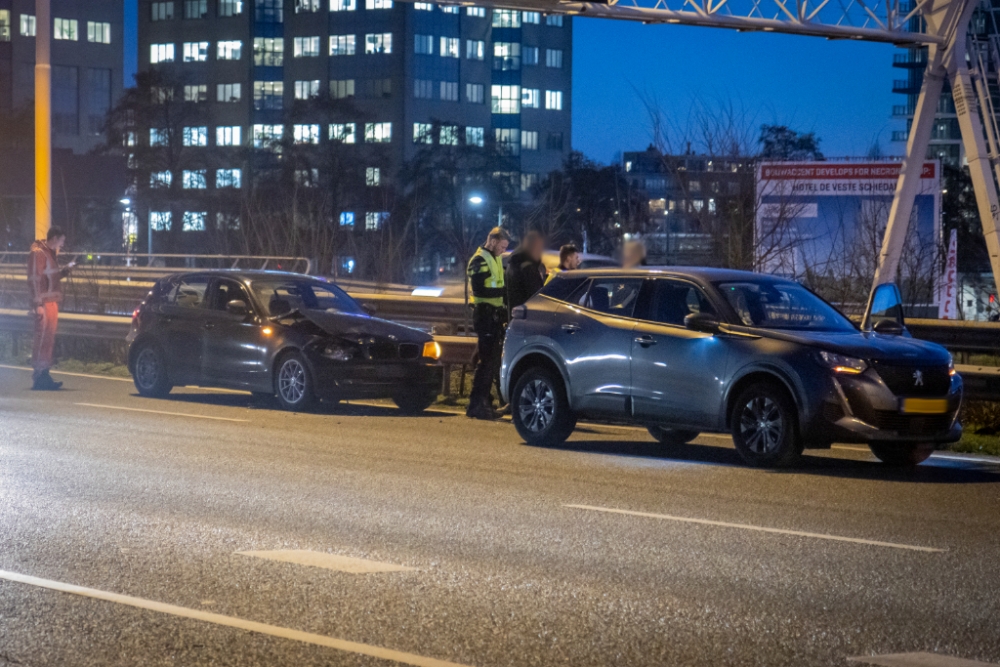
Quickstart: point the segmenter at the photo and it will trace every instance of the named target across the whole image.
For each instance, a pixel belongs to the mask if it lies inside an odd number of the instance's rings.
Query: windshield
[[[254,281],[251,285],[252,290],[268,316],[272,317],[286,314],[294,310],[319,310],[344,313],[363,314],[363,309],[342,290],[334,285],[314,280],[290,278],[292,279]]]
[[[779,283],[763,281],[719,282],[716,286],[736,312],[744,325],[775,329],[823,331],[854,331],[854,326],[842,314],[807,289],[795,283]]]

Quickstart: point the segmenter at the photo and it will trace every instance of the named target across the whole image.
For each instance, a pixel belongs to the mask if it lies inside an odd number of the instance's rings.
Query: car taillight
[[[139,313],[140,313],[140,308],[138,307],[133,311],[132,316],[132,323],[133,325],[137,325]]]

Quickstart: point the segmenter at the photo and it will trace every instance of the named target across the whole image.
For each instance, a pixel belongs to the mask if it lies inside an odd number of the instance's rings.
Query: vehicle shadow
[[[932,484],[1000,483],[1000,461],[995,463],[932,458],[917,467],[894,468],[873,460],[868,461],[832,456],[824,450],[807,450],[793,467],[777,469],[754,469],[747,466],[732,447],[696,443],[666,446],[654,441],[590,440],[570,440],[552,449],[619,456],[648,458],[711,465],[738,466],[757,473],[772,475],[803,474],[852,479]]]
[[[276,399],[256,397],[242,392],[193,392],[171,393],[162,400],[180,403],[222,407],[245,408],[283,412]],[[350,403],[333,403],[322,400],[305,414],[322,415],[424,418],[435,417],[451,417],[458,416],[453,412],[436,410],[432,407],[423,412],[415,414],[403,412],[394,406]],[[138,393],[131,393],[135,398],[142,398]]]

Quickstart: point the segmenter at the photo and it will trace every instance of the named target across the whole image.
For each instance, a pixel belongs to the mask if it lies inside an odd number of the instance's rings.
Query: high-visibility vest
[[[562,271],[561,267],[555,267],[549,270],[544,282],[544,285],[547,285],[556,275],[558,273]]]
[[[467,276],[471,280],[472,276],[479,272],[488,271],[489,275],[485,282],[485,287],[503,289],[505,285],[504,278],[504,272],[501,259],[480,247],[470,259],[467,269]],[[504,300],[503,296],[495,297],[484,297],[471,294],[471,303],[476,304],[485,303],[501,309],[504,305]],[[473,267],[476,257],[481,257],[485,262],[485,268]]]

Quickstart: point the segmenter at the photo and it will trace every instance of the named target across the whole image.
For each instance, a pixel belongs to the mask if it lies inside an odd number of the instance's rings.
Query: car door
[[[212,384],[241,387],[254,386],[262,377],[266,355],[260,323],[252,309],[251,302],[245,289],[239,282],[228,278],[217,278],[211,283],[204,328],[202,364],[203,377]],[[248,312],[244,315],[227,312],[227,304],[233,300],[245,302]]]
[[[553,342],[564,361],[569,379],[572,406],[578,411],[616,416],[625,416],[630,387],[630,362],[632,331],[635,324],[632,315],[642,282],[642,278],[598,277],[583,284],[557,311],[553,331]]]
[[[716,315],[716,310],[700,287],[691,282],[669,278],[652,278],[644,285],[636,315],[637,323],[633,331],[631,355],[632,401],[633,414],[641,419],[680,426],[707,428],[717,424],[723,398],[723,383],[730,352],[728,341],[722,337],[690,330],[685,325],[685,316],[698,312]]]
[[[208,292],[209,280],[208,276],[184,276],[175,281],[165,298],[158,317],[159,338],[164,349],[169,374],[173,383],[200,382],[202,355],[202,340],[207,311],[206,300]]]

